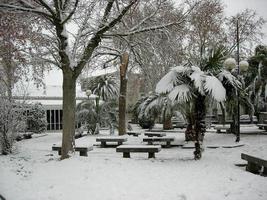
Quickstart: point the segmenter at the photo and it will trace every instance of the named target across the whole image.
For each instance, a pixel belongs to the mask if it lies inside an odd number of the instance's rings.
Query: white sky
[[[267,0],[223,0],[223,1],[225,5],[225,11],[227,16],[235,15],[236,14],[247,8],[251,9],[256,10],[257,14],[262,17],[267,21]],[[62,80],[63,80],[61,71],[56,69],[53,70],[49,72],[46,72],[45,80],[44,80],[46,84],[51,85],[62,85]],[[266,46],[267,44],[267,24],[265,24],[263,29],[264,35],[263,42]],[[179,1],[181,0],[176,0]]]

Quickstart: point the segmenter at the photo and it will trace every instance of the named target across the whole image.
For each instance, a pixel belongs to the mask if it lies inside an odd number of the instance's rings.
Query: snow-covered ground
[[[257,155],[267,156],[267,135],[241,135],[241,139],[245,146],[235,148],[221,148],[225,145],[229,146],[234,145],[234,136],[230,134],[218,134],[213,131],[206,134],[205,141],[205,146],[216,145],[221,147],[215,149],[205,148],[202,159],[198,161],[193,160],[193,149],[184,149],[180,147],[173,147],[169,149],[163,149],[157,154],[155,159],[147,159],[147,153],[141,153],[131,154],[131,159],[123,158],[121,153],[116,153],[115,148],[101,148],[95,145],[93,151],[88,152],[88,157],[80,157],[78,153],[69,159],[60,161],[57,152],[51,152],[52,145],[61,141],[61,133],[49,133],[45,136],[17,142],[15,155],[0,156],[0,193],[8,200],[130,200],[221,200],[267,200],[267,177],[256,175],[245,171],[244,167],[238,167],[234,164],[245,162],[240,158],[241,151]],[[177,144],[183,142],[184,134],[180,129],[177,133],[167,133],[167,136],[175,136]],[[126,136],[128,140],[127,144],[141,144],[143,135],[138,137]],[[88,144],[96,144],[94,136],[85,136],[81,140],[88,140]]]

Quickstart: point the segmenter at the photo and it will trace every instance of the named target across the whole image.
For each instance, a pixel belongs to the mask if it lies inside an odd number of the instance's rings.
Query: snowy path
[[[206,148],[200,161],[193,160],[193,150],[176,147],[165,149],[156,154],[156,159],[147,159],[147,154],[133,154],[131,159],[123,159],[121,153],[116,153],[114,148],[104,148],[94,147],[94,151],[88,152],[88,157],[81,157],[77,154],[71,158],[60,162],[57,153],[51,151],[52,144],[60,142],[61,138],[60,133],[51,133],[46,136],[24,141],[17,143],[17,153],[9,156],[0,156],[0,193],[8,200],[82,200],[90,199],[95,200],[193,200],[197,199],[202,200],[267,200],[267,178],[249,173],[242,168],[237,167],[233,164],[243,162],[240,158],[240,152],[252,152],[256,154],[267,155],[267,135],[242,135],[242,140],[246,145],[242,147],[228,149],[224,148],[212,149]],[[232,135],[208,133],[205,140],[205,144],[232,144],[234,139]],[[141,137],[137,137],[128,136],[128,144],[141,144]],[[167,136],[175,136],[177,141],[183,141],[183,133],[167,133]],[[94,135],[86,138],[90,144],[96,143]]]

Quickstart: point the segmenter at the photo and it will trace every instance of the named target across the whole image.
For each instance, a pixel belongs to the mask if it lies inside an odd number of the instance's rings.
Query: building
[[[14,92],[14,98],[29,104],[41,103],[45,109],[46,111],[47,126],[47,130],[61,130],[62,128],[62,120],[63,112],[62,107],[63,103],[62,86],[58,85],[48,85],[44,88],[37,88],[32,86],[26,89],[21,90],[21,89],[16,88]],[[82,92],[79,88],[81,87],[77,87],[76,92],[76,104],[77,104],[84,100],[88,98],[85,93],[86,92]],[[91,95],[90,98],[94,98],[94,95]]]

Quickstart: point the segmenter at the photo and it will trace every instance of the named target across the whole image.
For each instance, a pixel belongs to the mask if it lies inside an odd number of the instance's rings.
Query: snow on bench
[[[160,132],[145,132],[144,135],[150,137],[156,136],[157,137],[161,137],[166,136],[166,133]]]
[[[130,135],[137,137],[140,135],[141,135],[141,133],[136,131],[127,131],[127,134]]]
[[[116,148],[116,152],[122,152],[123,154],[123,158],[130,158],[130,152],[135,153],[148,153],[148,158],[155,158],[155,153],[159,152],[161,150],[161,146],[157,145],[121,145]]]
[[[143,142],[148,142],[149,145],[153,145],[153,142],[166,142],[166,145],[163,147],[171,147],[171,142],[174,141],[174,137],[146,137],[148,138],[143,138]]]
[[[221,130],[226,130],[227,133],[229,133],[230,129],[230,124],[226,124],[222,125],[224,124],[218,125],[220,124],[217,125],[213,128],[217,130],[217,133],[221,133]]]
[[[263,174],[266,175],[267,175],[267,162],[266,158],[261,158],[250,155],[243,153],[241,153],[241,159],[248,161],[248,163],[246,169],[248,171],[254,173],[259,173],[262,169],[263,167]]]
[[[117,136],[118,137],[114,136],[112,137],[102,137],[96,138],[96,142],[101,142],[101,147],[105,147],[108,145],[105,143],[110,142],[116,142],[119,144],[117,145],[122,145],[124,141],[125,143],[127,140],[128,139],[123,137]]]

